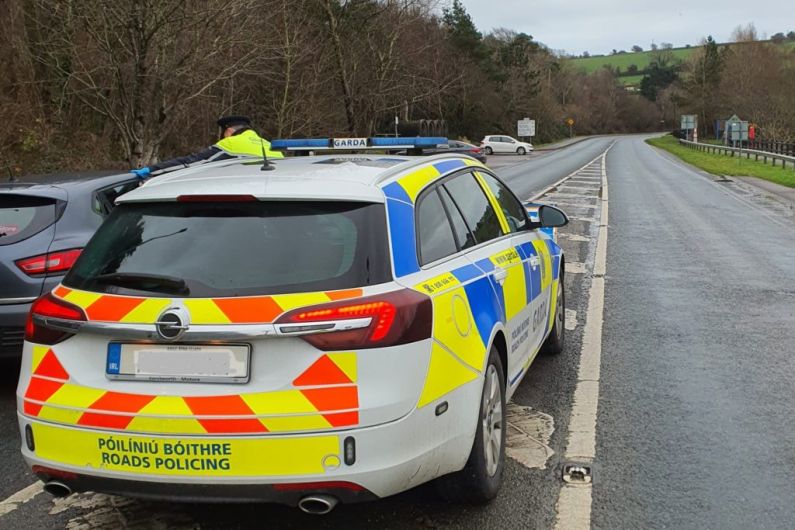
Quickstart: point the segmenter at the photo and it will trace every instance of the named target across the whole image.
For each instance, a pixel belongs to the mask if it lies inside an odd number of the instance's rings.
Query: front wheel
[[[557,296],[555,313],[552,328],[542,347],[542,353],[546,355],[556,355],[561,353],[564,347],[565,331],[565,294],[563,276],[561,275],[558,282]]]
[[[505,384],[502,364],[497,350],[492,346],[486,371],[481,401],[478,413],[478,424],[472,449],[465,467],[460,471],[438,478],[436,485],[442,497],[451,502],[481,504],[493,500],[497,495],[501,485],[505,456],[506,434],[504,415],[505,407]]]
[[[517,150],[517,154],[522,156],[526,154],[527,151],[526,150],[524,147],[519,147]]]

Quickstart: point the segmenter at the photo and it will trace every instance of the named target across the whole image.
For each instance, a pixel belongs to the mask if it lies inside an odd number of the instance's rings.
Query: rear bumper
[[[20,357],[22,353],[24,336],[24,326],[30,309],[31,303],[26,303],[22,304],[0,304],[0,358],[5,358]]]
[[[399,420],[374,427],[311,434],[246,436],[157,436],[56,425],[18,414],[24,458],[43,480],[52,478],[76,491],[94,491],[138,497],[192,501],[276,502],[294,505],[305,495],[323,493],[335,496],[342,502],[355,502],[393,495],[463,467],[472,447],[483,378],[479,378],[454,390],[439,400],[448,402],[447,411],[436,417],[436,402],[415,410]],[[29,449],[24,441],[27,426],[33,433],[34,450]],[[346,453],[346,440],[354,440],[355,458]],[[175,454],[175,446],[192,447],[188,456]],[[224,447],[216,451],[213,446]]]

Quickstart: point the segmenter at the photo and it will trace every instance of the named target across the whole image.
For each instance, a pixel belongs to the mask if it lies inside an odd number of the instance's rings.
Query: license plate
[[[249,379],[250,345],[244,344],[222,345],[166,344],[121,343],[113,342],[108,345],[106,375],[109,379],[142,380],[165,382],[185,382],[246,383]]]

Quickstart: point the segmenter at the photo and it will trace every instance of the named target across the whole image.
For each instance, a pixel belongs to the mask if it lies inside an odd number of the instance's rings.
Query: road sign
[[[570,127],[574,125],[575,121],[574,119],[570,118],[569,117],[566,121],[567,125],[571,126]]]
[[[536,124],[535,120],[527,118],[522,119],[517,121],[517,135],[520,137],[530,137],[535,136],[536,130]]]
[[[685,130],[691,130],[697,128],[697,115],[681,115],[681,125],[680,129]]]

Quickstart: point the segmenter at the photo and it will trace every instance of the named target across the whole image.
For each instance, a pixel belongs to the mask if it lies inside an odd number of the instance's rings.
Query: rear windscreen
[[[326,202],[266,202],[170,203],[123,204],[116,208],[94,236],[64,281],[68,287],[99,292],[140,295],[160,290],[157,279],[162,278],[162,292],[173,295],[175,280],[181,284],[178,295],[192,297],[216,297],[332,290],[366,286],[386,282],[391,279],[383,204]],[[155,277],[153,281],[137,281],[142,275]]]
[[[0,197],[0,246],[14,243],[32,236],[50,226],[56,219],[56,200],[47,198],[3,193]]]

